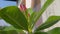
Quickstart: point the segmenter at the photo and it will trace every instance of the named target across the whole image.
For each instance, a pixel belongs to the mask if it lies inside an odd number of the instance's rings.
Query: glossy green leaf
[[[60,27],[57,27],[53,29],[49,31],[48,30],[48,34],[60,34]]]
[[[51,5],[54,0],[47,0],[44,4],[41,9],[37,14],[35,17],[34,21],[36,24],[36,22],[42,15],[47,8]]]
[[[52,16],[48,18],[46,22],[41,25],[36,29],[37,31],[45,29],[50,27],[55,24],[60,20],[60,16]]]
[[[1,18],[3,19],[8,23],[14,26],[15,28],[28,30],[28,24],[27,26],[28,23],[25,17],[22,12],[17,8],[19,7],[13,6],[8,6],[10,7],[6,7],[1,10],[0,13]]]
[[[46,32],[36,32],[33,34],[49,34]]]

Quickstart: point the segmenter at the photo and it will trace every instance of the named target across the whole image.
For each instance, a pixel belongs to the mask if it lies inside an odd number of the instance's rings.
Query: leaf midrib
[[[5,15],[8,16],[11,20],[14,21],[15,23],[21,27],[24,28],[23,26],[21,26],[20,24],[17,24],[20,23],[14,19],[7,14],[4,13]],[[18,23],[17,23],[18,22]]]

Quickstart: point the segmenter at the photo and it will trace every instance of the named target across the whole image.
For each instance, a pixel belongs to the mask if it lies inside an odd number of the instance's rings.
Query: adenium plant
[[[33,31],[33,28],[36,23],[41,16],[47,8],[54,0],[47,0],[44,4],[42,8],[41,8],[39,12],[34,12],[31,14],[29,13],[27,8],[24,6],[22,5],[21,4],[19,9],[17,6],[9,6],[4,8],[0,10],[0,14],[1,18],[5,20],[5,21],[13,26],[17,29],[21,30],[25,32],[28,32],[23,34],[59,34],[60,32],[60,27],[58,27],[46,32],[42,31],[43,30],[50,27],[55,24],[60,20],[60,16],[51,16],[45,21],[46,22],[42,24],[37,28]],[[13,33],[11,33],[12,32],[14,32],[14,33],[15,34],[22,34],[20,33],[16,33],[17,32],[13,30],[9,31],[10,33],[5,33],[7,32],[5,31],[0,31],[0,33],[3,32],[5,32],[1,34],[6,34],[4,33],[8,34],[13,34]],[[23,9],[23,13],[22,11]]]

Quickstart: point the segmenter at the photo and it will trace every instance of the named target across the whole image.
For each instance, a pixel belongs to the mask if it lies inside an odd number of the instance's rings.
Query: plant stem
[[[32,32],[28,32],[28,34],[34,34]]]

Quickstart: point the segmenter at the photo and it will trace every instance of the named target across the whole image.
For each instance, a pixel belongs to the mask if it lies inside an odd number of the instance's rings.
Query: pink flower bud
[[[20,5],[20,10],[22,11],[26,11],[26,9],[27,9],[25,5],[21,4]]]

